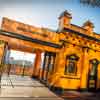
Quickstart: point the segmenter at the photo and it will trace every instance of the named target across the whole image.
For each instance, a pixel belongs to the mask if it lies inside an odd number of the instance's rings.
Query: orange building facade
[[[8,46],[13,49],[18,50],[30,52],[36,54],[35,62],[33,68],[33,72],[32,77],[36,77],[37,78],[43,82],[50,88],[53,90],[61,90],[59,91],[68,90],[90,90],[90,91],[94,90],[98,90],[100,87],[100,74],[99,76],[100,70],[100,35],[94,32],[93,30],[94,26],[92,22],[90,21],[86,21],[83,25],[82,27],[72,24],[71,23],[72,15],[66,11],[65,11],[60,15],[59,20],[59,26],[57,31],[53,31],[49,29],[43,28],[38,28],[14,21],[4,18],[0,33],[0,39],[6,42],[7,46]],[[44,61],[42,67],[41,64],[41,54],[44,53]]]

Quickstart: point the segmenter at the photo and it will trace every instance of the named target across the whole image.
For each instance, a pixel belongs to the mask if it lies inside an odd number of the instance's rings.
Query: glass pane
[[[76,54],[73,54],[69,56],[66,56],[65,70],[65,74],[71,74],[75,75],[77,72],[77,62],[79,58],[80,57],[76,56]]]
[[[90,73],[91,76],[94,76],[96,73],[97,64],[92,64],[92,67]]]
[[[76,65],[75,67],[75,62],[71,61],[69,61],[68,68],[68,73],[75,73],[75,69]]]

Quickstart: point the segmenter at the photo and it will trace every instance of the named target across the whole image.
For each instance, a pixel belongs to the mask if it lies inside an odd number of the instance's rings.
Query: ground
[[[13,75],[7,76],[6,74],[2,76],[1,84],[0,95],[0,100],[100,100],[100,92],[95,93],[89,92],[82,92],[72,91],[68,91],[62,95],[57,95],[51,91],[46,87],[38,81],[27,76],[19,76]]]
[[[0,96],[0,100],[62,100],[62,99],[52,92],[46,87],[38,81],[36,80],[34,80],[27,76],[21,76],[11,75],[8,77],[7,75],[3,75],[1,82]]]
[[[66,93],[60,96],[61,97],[65,99],[63,100],[100,100],[100,92],[92,93],[94,92],[83,92],[71,91],[67,91]]]

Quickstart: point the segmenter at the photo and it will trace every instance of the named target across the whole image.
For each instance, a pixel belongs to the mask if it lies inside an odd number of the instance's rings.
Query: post
[[[36,50],[36,53],[35,62],[33,66],[34,66],[33,71],[32,78],[38,78],[39,74],[40,67],[41,65],[41,59],[42,61],[41,57],[41,53],[43,53],[39,50]]]

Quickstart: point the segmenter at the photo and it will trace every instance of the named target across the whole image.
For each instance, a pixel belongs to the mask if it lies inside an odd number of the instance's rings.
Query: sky
[[[94,30],[96,33],[100,33],[100,27],[99,29],[100,23],[100,8],[94,7],[94,8],[90,6],[83,6],[83,4],[80,4],[79,0],[0,0],[0,24],[2,23],[2,19],[3,17],[7,17],[12,19],[18,21],[35,26],[40,27],[44,27],[49,28],[55,30],[57,30],[58,26],[58,18],[61,12],[65,11],[63,10],[68,10],[72,15],[72,19],[71,23],[81,26],[82,26],[85,21],[90,20],[93,22],[95,27]]]

